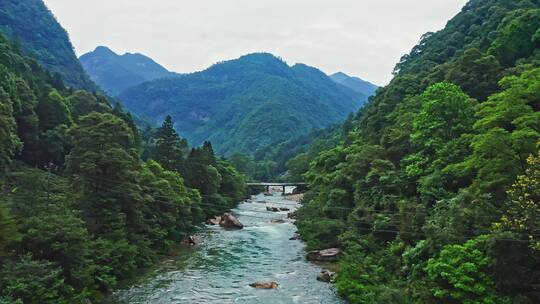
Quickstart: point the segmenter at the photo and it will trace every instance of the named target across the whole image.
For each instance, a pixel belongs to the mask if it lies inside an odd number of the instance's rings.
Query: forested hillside
[[[353,130],[343,137],[340,144],[313,157],[292,160],[292,165],[303,167],[312,162],[304,176],[311,186],[296,220],[299,230],[309,249],[339,246],[344,250],[336,283],[338,292],[352,303],[540,303],[540,169],[539,165],[540,115],[540,0],[472,0],[439,32],[425,34],[418,45],[396,65],[394,78],[389,85],[379,90],[353,122]]]
[[[196,145],[209,139],[215,146],[217,154],[228,155],[237,152],[252,154],[258,149],[270,144],[299,136],[344,120],[350,112],[357,111],[368,97],[336,83],[325,74],[314,68],[299,64],[291,67],[279,59],[269,54],[250,54],[235,60],[219,63],[204,71],[168,79],[162,79],[144,83],[128,90],[119,96],[127,108],[136,114],[159,122],[169,113],[176,122],[175,127],[180,134]]]
[[[42,0],[2,0],[0,3],[0,31],[6,35],[11,39],[15,40],[25,54],[33,57],[48,71],[59,75],[66,84],[77,89],[84,89],[92,91],[97,90],[97,88],[84,71],[75,54],[67,33],[56,20],[55,18],[45,5]]]
[[[23,55],[0,34],[0,303],[86,303],[85,298],[99,303],[102,295],[115,286],[119,280],[134,275],[139,268],[149,266],[191,232],[194,226],[208,217],[233,207],[245,194],[243,177],[228,163],[215,157],[210,143],[205,143],[203,147],[190,149],[174,130],[169,117],[159,129],[140,134],[130,115],[117,106],[112,107],[104,96],[80,90],[66,89],[62,82],[41,68],[37,62]],[[144,151],[144,162],[139,151]]]
[[[154,79],[168,77],[177,75],[169,71],[145,55],[128,53],[122,55],[118,55],[108,48],[103,46],[99,46],[93,51],[85,54],[80,57],[80,61],[85,71],[90,75],[91,79],[108,93],[115,96],[129,88]]]

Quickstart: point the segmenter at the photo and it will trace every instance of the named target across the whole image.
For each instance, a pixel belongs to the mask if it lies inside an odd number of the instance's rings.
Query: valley
[[[540,0],[342,1],[335,5],[319,1],[238,1],[238,6],[215,1],[138,1],[0,0],[0,304],[257,303],[399,304],[406,303],[540,304]],[[353,74],[379,80],[382,88]]]

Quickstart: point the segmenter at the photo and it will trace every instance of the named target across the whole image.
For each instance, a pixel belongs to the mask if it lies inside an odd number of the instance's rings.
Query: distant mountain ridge
[[[376,85],[362,79],[358,77],[350,76],[342,72],[338,72],[329,76],[332,80],[353,90],[359,92],[368,96],[374,95],[376,91],[379,87]]]
[[[243,56],[235,60],[222,62],[200,72],[146,82],[131,88],[119,95],[119,99],[123,101],[127,109],[137,114],[159,123],[169,114],[173,116],[176,130],[196,146],[206,140],[210,140],[218,153],[225,155],[238,151],[250,154],[268,144],[296,136],[343,121],[348,114],[359,109],[366,100],[368,96],[336,83],[320,70],[303,64],[297,64],[291,67],[279,58],[267,53],[256,53]]]
[[[35,58],[44,68],[61,76],[62,79],[68,86],[93,91],[98,90],[97,86],[93,83],[83,69],[73,50],[68,34],[57,21],[54,16],[45,5],[42,0],[0,0],[0,31],[18,43],[25,54]]]
[[[170,72],[152,59],[142,54],[136,53],[135,54],[129,53],[119,55],[108,48],[104,46],[99,46],[93,51],[82,55],[79,59],[85,70],[98,85],[111,95],[115,96],[127,89],[147,81],[165,77],[174,76],[175,73]]]

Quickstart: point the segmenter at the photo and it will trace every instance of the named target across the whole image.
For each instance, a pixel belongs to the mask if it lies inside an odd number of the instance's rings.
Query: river
[[[322,268],[306,260],[303,242],[296,240],[288,240],[295,234],[296,228],[291,220],[287,219],[287,212],[271,212],[266,210],[266,206],[285,207],[295,210],[298,205],[294,202],[285,200],[278,192],[271,197],[260,195],[254,197],[252,202],[241,203],[233,212],[244,225],[244,230],[227,230],[217,226],[207,226],[201,229],[198,234],[202,244],[190,247],[182,247],[174,258],[164,262],[140,283],[128,288],[117,290],[112,296],[121,303],[145,303],[160,304],[183,303],[195,304],[214,303],[227,304],[231,303],[268,304],[292,303],[311,304],[325,304],[344,303],[335,293],[331,285],[317,281],[316,277]],[[249,284],[258,281],[276,281],[279,285],[278,289],[266,290],[251,288]],[[283,219],[286,223],[271,223],[271,219]],[[267,201],[262,204],[256,201]]]

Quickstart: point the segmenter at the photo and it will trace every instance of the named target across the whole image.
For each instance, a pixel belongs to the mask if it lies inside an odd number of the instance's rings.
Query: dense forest
[[[31,56],[35,59],[46,69],[57,75],[68,85],[72,87],[93,91],[98,89],[96,85],[91,81],[89,77],[84,71],[75,54],[67,33],[57,21],[53,15],[47,8],[42,0],[2,0],[0,3],[0,31],[16,42],[25,54]]]
[[[425,34],[418,45],[396,65],[394,78],[389,85],[379,90],[362,111],[347,126],[351,131],[338,136],[341,143],[314,156],[298,157],[288,162],[309,182],[310,188],[297,215],[299,231],[310,249],[339,247],[344,250],[336,283],[337,291],[351,303],[540,303],[540,297],[540,56],[540,0],[472,0],[439,32]]]
[[[151,265],[191,232],[195,226],[207,218],[232,207],[245,196],[244,178],[227,162],[216,157],[209,141],[199,148],[190,148],[186,140],[179,138],[169,116],[160,128],[139,132],[130,115],[117,106],[112,106],[106,97],[66,87],[60,78],[41,68],[36,61],[26,56],[4,37],[0,37],[0,303],[81,303],[85,298],[97,301],[122,279],[132,276],[139,268]]]
[[[343,121],[348,114],[359,109],[368,96],[336,83],[320,70],[301,64],[290,66],[282,60],[266,52],[243,56],[239,59],[218,63],[204,71],[170,78],[154,80],[129,89],[119,95],[126,108],[135,114],[153,121],[161,121],[168,113],[174,118],[176,130],[190,141],[197,145],[210,139],[218,154],[229,156],[236,152],[252,155],[258,150],[276,142],[282,142]]]

